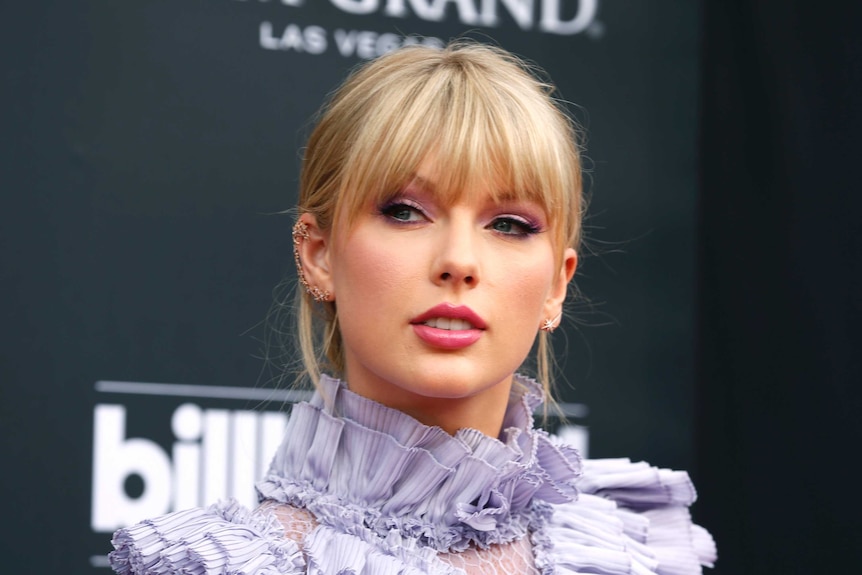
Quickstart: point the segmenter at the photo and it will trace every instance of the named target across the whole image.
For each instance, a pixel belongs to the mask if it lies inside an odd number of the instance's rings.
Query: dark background
[[[701,161],[698,254],[697,481],[701,496],[695,513],[719,540],[719,573],[823,573],[856,571],[862,533],[860,506],[854,494],[862,436],[859,386],[862,382],[862,207],[859,176],[862,124],[862,43],[858,2],[740,1],[705,2],[699,148]]]
[[[718,573],[819,573],[854,570],[860,538],[854,457],[859,452],[858,395],[862,277],[856,168],[858,164],[862,62],[858,12],[849,2],[829,6],[777,1],[628,2],[600,1],[596,27],[571,37],[544,34],[505,22],[498,28],[472,28],[546,67],[586,130],[592,204],[578,285],[592,303],[576,302],[565,332],[555,334],[568,383],[563,398],[589,406],[590,456],[625,456],[692,470],[701,495],[693,513],[719,541]],[[4,566],[23,572],[93,573],[87,558],[107,550],[107,535],[90,531],[93,406],[102,401],[93,384],[103,379],[259,387],[274,385],[261,365],[263,320],[279,280],[292,277],[288,219],[273,214],[294,204],[299,153],[315,108],[359,58],[263,50],[257,42],[258,23],[268,19],[278,31],[290,24],[406,32],[448,38],[468,29],[452,17],[441,23],[348,15],[318,1],[296,10],[273,1],[93,1],[2,4],[3,85],[0,148],[0,323],[0,434],[7,515],[0,532]],[[128,433],[171,442],[164,421],[174,404],[149,400],[127,405],[138,410]]]

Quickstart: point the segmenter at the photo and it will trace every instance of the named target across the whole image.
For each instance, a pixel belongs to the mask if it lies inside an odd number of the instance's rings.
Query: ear
[[[335,296],[331,274],[330,259],[330,247],[329,234],[319,228],[315,215],[305,213],[300,216],[298,221],[303,222],[307,229],[308,237],[301,239],[296,247],[299,260],[298,265],[301,265],[302,271],[309,286],[318,288],[331,294],[333,300]]]
[[[567,248],[564,253],[559,271],[553,282],[544,306],[544,316],[543,320],[552,320],[561,315],[564,302],[566,298],[568,286],[575,273],[577,267],[578,259],[577,252],[571,248]]]

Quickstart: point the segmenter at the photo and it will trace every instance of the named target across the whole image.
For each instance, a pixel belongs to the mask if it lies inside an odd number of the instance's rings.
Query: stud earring
[[[561,311],[558,315],[551,319],[545,319],[542,324],[540,328],[541,330],[550,334],[555,330],[558,325],[557,322],[561,319],[562,313]]]
[[[308,294],[311,295],[314,301],[319,303],[324,302],[329,300],[331,293],[327,290],[322,290],[317,286],[310,285],[305,276],[299,253],[299,246],[302,240],[307,240],[309,237],[308,229],[306,223],[300,220],[296,222],[292,230],[293,247],[293,251],[295,262],[297,268],[298,280]]]

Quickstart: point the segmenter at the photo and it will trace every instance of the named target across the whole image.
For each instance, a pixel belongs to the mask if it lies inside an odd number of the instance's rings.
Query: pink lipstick
[[[471,345],[480,339],[483,331],[487,326],[484,320],[467,306],[460,306],[448,303],[442,303],[428,310],[415,318],[410,322],[418,337],[432,346],[444,349],[459,349]]]

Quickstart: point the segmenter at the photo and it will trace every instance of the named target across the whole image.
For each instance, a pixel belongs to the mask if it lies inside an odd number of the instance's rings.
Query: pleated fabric
[[[294,406],[283,441],[265,478],[256,486],[263,506],[252,513],[231,501],[208,508],[177,512],[116,532],[111,563],[121,574],[232,574],[261,573],[482,575],[516,573],[693,575],[715,560],[715,546],[709,533],[691,521],[688,509],[697,496],[688,474],[621,459],[581,461],[578,452],[533,425],[532,413],[541,401],[541,388],[534,380],[517,377],[499,439],[466,428],[451,436],[439,428],[426,426],[405,414],[350,392],[345,383],[324,376],[312,401]],[[278,517],[290,516],[291,509],[315,518],[302,538],[287,538]]]

